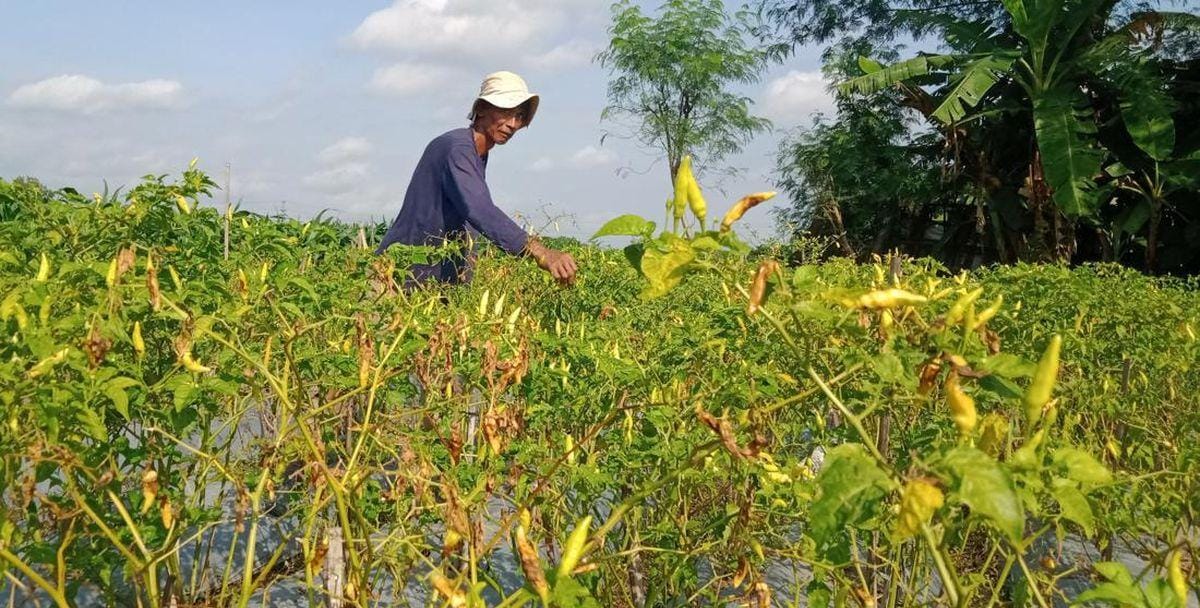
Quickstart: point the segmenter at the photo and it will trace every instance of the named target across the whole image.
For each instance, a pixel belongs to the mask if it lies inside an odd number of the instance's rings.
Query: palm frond
[[[927,74],[934,70],[945,68],[959,61],[959,57],[952,55],[919,55],[915,57],[884,67],[838,84],[838,90],[843,94],[872,94],[897,83]]]
[[[1017,56],[1013,54],[1002,55],[998,54],[983,57],[967,65],[963,71],[953,77],[951,81],[952,85],[940,104],[932,112],[933,117],[945,124],[951,124],[963,118],[969,108],[974,107],[993,86],[1009,71]]]
[[[1102,153],[1093,146],[1096,132],[1095,124],[1086,110],[1076,110],[1086,106],[1086,100],[1077,88],[1063,87],[1046,91],[1035,100],[1033,109],[1037,142],[1046,179],[1052,190],[1054,203],[1066,214],[1075,217],[1087,216],[1095,211],[1097,202],[1095,177],[1101,169]]]

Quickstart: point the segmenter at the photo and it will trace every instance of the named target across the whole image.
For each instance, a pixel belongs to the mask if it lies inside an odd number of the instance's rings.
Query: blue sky
[[[410,173],[428,139],[463,124],[483,74],[500,69],[517,70],[543,98],[535,123],[491,155],[488,180],[498,205],[539,231],[585,237],[614,215],[637,212],[657,220],[670,189],[656,154],[614,137],[600,141],[604,131],[622,131],[622,124],[600,122],[608,74],[590,59],[607,42],[609,0],[408,0],[368,2],[178,2],[44,0],[20,3],[8,0],[0,26],[0,55],[7,59],[0,75],[0,176],[32,175],[53,186],[73,185],[86,192],[133,183],[145,173],[179,172],[193,156],[221,182],[226,162],[232,166],[232,196],[248,209],[306,217],[325,209],[346,220],[391,219],[398,211]],[[745,170],[739,177],[705,185],[710,203],[719,212],[738,195],[771,187],[774,149],[783,133],[831,106],[819,74],[819,50],[802,48],[792,59],[767,71],[762,81],[743,90],[776,125],[776,132],[761,136],[728,164]],[[764,235],[773,229],[768,212],[749,216],[746,227]]]

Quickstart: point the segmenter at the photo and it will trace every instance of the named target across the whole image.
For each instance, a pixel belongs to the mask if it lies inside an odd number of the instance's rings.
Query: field
[[[921,259],[815,262],[784,246],[741,252],[713,243],[658,238],[630,251],[562,241],[579,261],[581,280],[561,289],[531,264],[486,250],[471,286],[403,292],[407,264],[441,252],[398,248],[376,258],[352,225],[220,212],[196,203],[212,186],[203,174],[190,169],[179,178],[151,178],[124,194],[93,197],[0,180],[0,455],[0,590],[9,605],[226,606],[326,603],[333,605],[777,606],[1060,605],[1073,599],[1163,608],[1200,600],[1200,293],[1195,282],[1152,278],[1115,266],[1005,266],[957,274]],[[678,241],[695,257],[674,273],[645,272],[647,260],[674,256]]]

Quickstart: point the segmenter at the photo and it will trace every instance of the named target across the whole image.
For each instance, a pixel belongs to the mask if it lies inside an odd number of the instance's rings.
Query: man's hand
[[[532,238],[526,245],[526,250],[537,262],[540,267],[548,272],[561,283],[568,285],[573,284],[577,270],[576,264],[572,256],[566,253],[548,248]]]

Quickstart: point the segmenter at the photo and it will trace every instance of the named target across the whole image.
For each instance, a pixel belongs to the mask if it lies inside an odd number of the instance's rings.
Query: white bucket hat
[[[511,109],[529,102],[528,114],[525,125],[530,124],[537,110],[540,100],[539,96],[530,92],[526,83],[519,75],[509,71],[499,71],[487,75],[482,82],[479,94],[472,106],[472,110],[468,115],[468,120],[474,120],[475,116],[474,107],[479,100],[483,100],[498,108]]]

